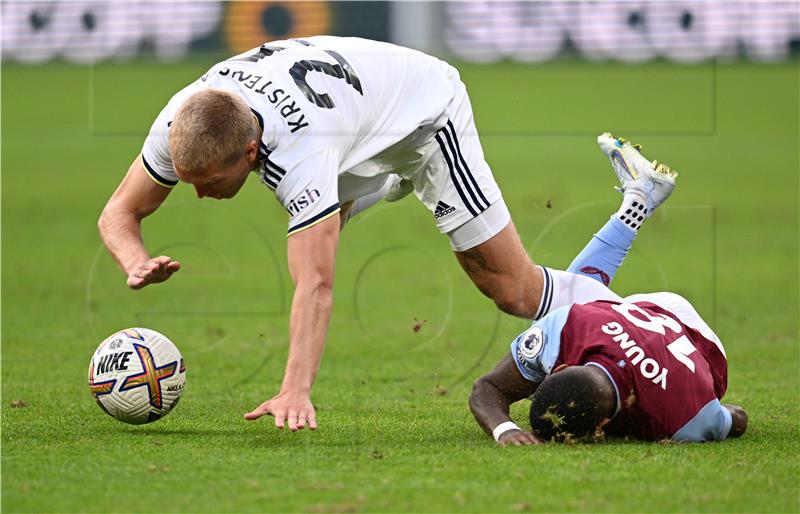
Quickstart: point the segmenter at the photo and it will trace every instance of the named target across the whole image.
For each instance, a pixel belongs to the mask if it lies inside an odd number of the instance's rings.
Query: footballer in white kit
[[[467,92],[456,69],[441,60],[410,49],[364,39],[318,36],[269,43],[214,65],[206,74],[173,96],[155,120],[142,149],[104,209],[98,224],[104,244],[127,276],[128,287],[136,289],[167,280],[180,268],[180,262],[167,255],[151,256],[144,247],[140,221],[156,210],[179,181],[193,185],[198,197],[233,198],[254,170],[288,212],[287,261],[295,286],[290,315],[290,350],[280,393],[244,416],[247,420],[273,414],[277,428],[316,428],[316,414],[309,398],[322,354],[333,302],[332,289],[340,229],[348,219],[383,198],[393,201],[412,191],[429,210],[438,229],[448,237],[457,260],[478,289],[506,313],[537,320],[558,307],[589,297],[598,286],[587,271],[569,273],[535,266],[524,249],[481,148]],[[611,221],[632,241],[641,224],[672,191],[675,176],[668,169],[647,161],[632,144],[604,133],[598,141],[622,182],[623,204]]]
[[[380,190],[393,174],[413,182],[415,193],[433,215],[439,229],[446,234],[481,213],[502,197],[483,157],[466,91],[457,70],[443,61],[411,49],[362,39],[321,36],[273,42],[215,65],[204,76],[174,95],[155,121],[142,150],[143,164],[154,180],[169,187],[179,182],[171,161],[168,138],[170,122],[187,97],[202,89],[213,88],[232,92],[246,101],[262,131],[259,156],[261,180],[275,195],[290,215],[288,234],[295,233],[339,212],[341,206]],[[481,237],[453,242],[455,249],[467,249],[486,240],[505,227],[510,218],[504,206],[497,220]]]

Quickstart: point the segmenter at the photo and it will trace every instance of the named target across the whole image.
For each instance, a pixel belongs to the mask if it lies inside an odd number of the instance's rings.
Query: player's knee
[[[491,296],[498,308],[505,313],[515,316],[527,318],[532,318],[535,314],[535,306],[531,300],[519,292],[513,291],[500,291]]]

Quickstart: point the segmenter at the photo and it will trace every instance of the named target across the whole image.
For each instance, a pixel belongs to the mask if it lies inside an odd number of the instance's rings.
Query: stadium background
[[[2,508],[3,512],[149,511],[415,511],[798,511],[798,210],[800,5],[796,2],[6,2],[2,4]],[[730,365],[728,401],[742,404],[751,413],[751,427],[743,440],[696,446],[611,442],[599,445],[496,450],[474,424],[464,403],[472,380],[493,365],[525,323],[499,314],[464,277],[424,209],[412,200],[371,209],[344,231],[337,268],[337,304],[314,398],[322,428],[316,433],[280,434],[266,422],[246,424],[240,416],[278,389],[286,354],[286,321],[291,293],[285,262],[285,215],[255,180],[232,202],[195,201],[191,189],[181,186],[144,226],[148,248],[180,258],[185,267],[171,282],[133,294],[102,248],[94,227],[99,212],[139,149],[150,123],[169,96],[221,58],[271,40],[319,33],[356,36],[392,41],[439,55],[457,64],[469,89],[484,148],[530,254],[538,262],[562,268],[616,207],[612,173],[593,141],[598,132],[611,129],[644,144],[646,156],[665,160],[682,173],[676,194],[643,231],[613,287],[622,293],[669,289],[688,297],[726,343]],[[100,413],[85,388],[85,367],[97,343],[112,332],[130,325],[150,326],[169,335],[182,350],[189,369],[187,393],[175,413],[153,425],[129,428]],[[512,414],[523,425],[527,410],[520,404]]]

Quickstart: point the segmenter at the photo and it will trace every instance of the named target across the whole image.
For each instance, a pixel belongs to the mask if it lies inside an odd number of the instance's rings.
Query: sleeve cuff
[[[146,160],[142,154],[142,161],[147,172],[151,179],[152,179],[158,184],[165,187],[171,188],[175,186],[178,182],[177,180],[170,180],[163,177],[158,174],[155,170]]]
[[[336,202],[335,204],[324,210],[315,216],[298,224],[293,227],[290,227],[288,231],[287,237],[311,227],[320,222],[336,214],[341,210],[339,202]]]

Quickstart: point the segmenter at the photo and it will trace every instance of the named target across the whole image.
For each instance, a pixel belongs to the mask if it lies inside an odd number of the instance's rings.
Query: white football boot
[[[649,218],[657,207],[663,203],[671,194],[676,184],[677,173],[664,164],[659,164],[656,160],[648,161],[640,152],[642,146],[633,144],[621,137],[617,138],[608,132],[598,135],[597,141],[601,149],[611,162],[612,166],[620,181],[621,186],[615,188],[622,193],[630,192],[637,193],[646,204],[646,217]]]

